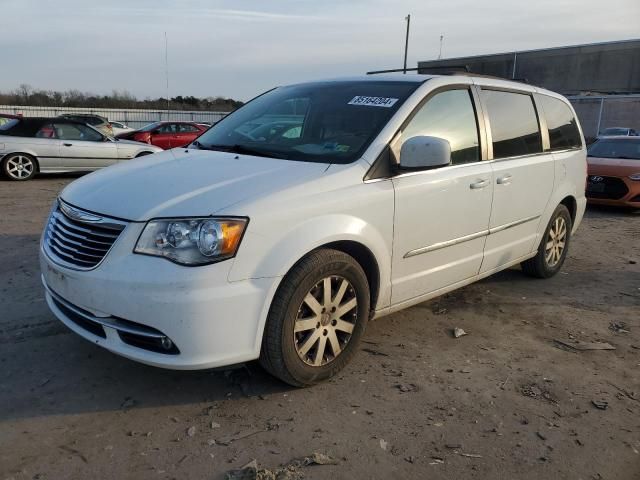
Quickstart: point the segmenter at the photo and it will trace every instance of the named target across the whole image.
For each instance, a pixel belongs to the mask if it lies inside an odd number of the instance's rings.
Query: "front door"
[[[491,139],[491,148],[489,154],[494,160],[492,164],[494,182],[494,195],[489,230],[481,272],[488,272],[518,260],[530,253],[536,248],[535,242],[539,229],[540,218],[546,207],[554,187],[554,159],[551,153],[543,153],[540,126],[531,94],[482,89],[481,97],[489,118],[488,135]]]
[[[64,123],[54,123],[57,138],[62,142],[60,147],[61,163],[65,169],[76,170],[93,169],[108,166],[117,163],[118,153],[115,142],[111,141],[95,130],[82,124]]]
[[[392,146],[396,159],[403,141],[419,134],[443,138],[449,141],[452,153],[451,165],[431,170],[399,173],[393,180],[395,191],[395,213],[392,270],[392,304],[401,304],[476,276],[482,263],[484,245],[490,217],[494,182],[490,163],[482,161],[479,130],[472,93],[467,86],[434,93],[414,115]]]
[[[154,145],[159,147],[163,149],[170,149],[177,146],[178,138],[178,124],[174,123],[165,123],[152,133],[151,142]]]

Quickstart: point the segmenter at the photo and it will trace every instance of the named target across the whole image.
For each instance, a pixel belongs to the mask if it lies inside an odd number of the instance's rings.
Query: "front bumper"
[[[173,369],[201,369],[225,366],[255,359],[259,356],[262,333],[269,305],[279,279],[268,278],[229,282],[228,275],[234,260],[200,267],[182,267],[164,259],[134,254],[132,250],[143,225],[132,223],[127,226],[101,264],[93,270],[79,271],[63,267],[52,261],[40,246],[40,261],[47,302],[54,315],[80,336],[115,353],[146,364]],[[121,334],[122,325],[152,337],[155,332],[170,339],[177,348],[178,353],[154,351],[127,343]],[[102,330],[93,330],[89,325],[73,320],[74,314],[67,309],[75,307],[80,313],[92,317]]]
[[[636,181],[632,180],[627,177],[620,177],[608,176],[598,173],[598,175],[614,179],[626,188],[627,192],[618,198],[603,198],[603,196],[593,195],[587,191],[587,200],[589,204],[630,207],[635,208],[640,208],[640,181]],[[590,172],[589,177],[594,174]]]

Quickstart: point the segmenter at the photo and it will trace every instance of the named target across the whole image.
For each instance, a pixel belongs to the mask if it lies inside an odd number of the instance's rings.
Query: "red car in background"
[[[138,141],[154,145],[164,149],[183,147],[191,143],[199,136],[209,128],[194,122],[182,122],[162,121],[149,124],[141,129],[123,133],[116,136],[116,138]]]

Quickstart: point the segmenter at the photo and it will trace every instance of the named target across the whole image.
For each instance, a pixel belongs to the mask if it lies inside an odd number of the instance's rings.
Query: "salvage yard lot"
[[[0,181],[0,480],[42,478],[224,478],[224,473],[256,459],[260,467],[272,469],[317,452],[331,456],[337,465],[290,466],[291,478],[311,478],[640,479],[640,264],[640,214],[608,209],[589,209],[572,245],[562,273],[549,280],[531,280],[516,268],[370,324],[360,353],[346,370],[328,383],[306,389],[292,389],[264,373],[257,365],[224,371],[174,372],[148,367],[120,358],[70,333],[45,307],[37,260],[38,240],[51,202],[72,176],[39,177],[28,183]],[[578,351],[555,341],[607,342],[616,350]],[[453,339],[452,328],[462,327],[469,335]]]

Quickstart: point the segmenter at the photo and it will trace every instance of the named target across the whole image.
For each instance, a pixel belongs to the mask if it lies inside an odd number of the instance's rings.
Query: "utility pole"
[[[442,57],[442,51],[444,35],[442,33],[440,36],[440,41],[439,52],[438,59],[439,61]]]
[[[165,38],[165,67],[166,85],[167,107],[167,119],[168,119],[170,107],[169,92],[169,79],[168,56],[168,40],[167,33],[165,30],[164,34]]]
[[[408,43],[409,41],[410,19],[410,14],[409,14],[405,17],[406,23],[406,36],[405,40],[404,61],[404,68],[403,73],[406,74],[407,66]]]

